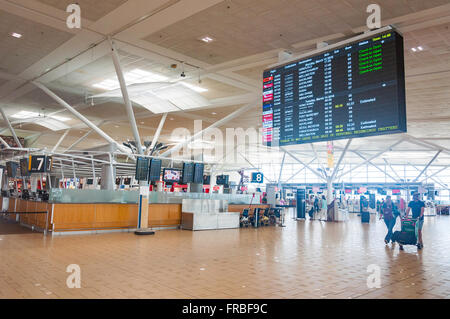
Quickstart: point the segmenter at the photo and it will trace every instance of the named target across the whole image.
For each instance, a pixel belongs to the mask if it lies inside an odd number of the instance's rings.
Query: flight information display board
[[[199,184],[203,184],[204,165],[205,164],[200,163],[196,163],[195,166],[194,172],[194,176],[193,183]]]
[[[150,160],[149,158],[139,157],[138,156],[136,164],[135,179],[138,181],[147,181],[148,179],[149,172]],[[115,183],[120,186],[120,181],[119,179],[119,184]]]
[[[193,183],[194,179],[194,172],[195,164],[193,163],[183,163],[183,164],[182,183],[185,184],[189,183]]]
[[[263,87],[263,144],[270,146],[280,146],[376,135],[406,132],[406,116],[403,37],[394,31],[389,31],[321,54],[272,68],[264,72]]]
[[[162,162],[160,159],[152,159],[150,163],[149,176],[148,180],[151,182],[155,182],[160,181],[161,176],[161,172]]]

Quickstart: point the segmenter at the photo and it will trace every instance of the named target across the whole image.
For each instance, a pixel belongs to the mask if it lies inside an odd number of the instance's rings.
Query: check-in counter
[[[45,229],[50,230],[51,228],[51,204],[44,202],[37,201],[25,200],[18,198],[10,197],[6,202],[3,198],[1,199],[3,204],[8,203],[7,207],[2,206],[2,210],[9,213],[6,217],[10,220],[19,222],[23,225],[38,230],[44,231]]]
[[[182,229],[186,229],[195,231],[200,230],[210,230],[221,229],[240,228],[240,213],[236,212],[228,212],[228,202],[224,200],[212,200],[204,199],[200,200],[196,199],[184,199],[182,206]]]
[[[45,214],[14,214],[14,212],[48,212],[48,230],[55,234],[60,233],[87,231],[108,231],[121,230],[126,231],[136,229],[138,222],[138,192],[130,191],[71,190],[63,190],[58,189],[50,191],[50,203],[28,201],[16,198],[8,198],[8,207],[3,209],[11,213],[6,216],[12,220],[18,219],[22,224],[44,230],[46,223]],[[241,213],[244,208],[248,208],[252,198],[252,195],[208,194],[180,193],[179,194],[151,193],[149,203],[148,225],[153,228],[160,229],[170,229],[179,228],[182,223],[182,200],[188,197],[194,200],[217,198],[219,200],[231,200],[237,203],[228,205],[227,213]],[[224,213],[217,218],[218,228],[229,228],[236,224],[236,220],[239,221],[239,214],[228,215]],[[264,208],[268,205],[252,205],[252,208],[259,207]]]

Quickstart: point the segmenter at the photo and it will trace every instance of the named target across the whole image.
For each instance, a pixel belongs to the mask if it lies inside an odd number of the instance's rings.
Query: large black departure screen
[[[397,32],[389,31],[378,35],[372,38],[353,43],[316,56],[296,61],[264,71],[263,88],[263,143],[270,146],[297,144],[376,135],[406,132],[406,118],[403,39]]]

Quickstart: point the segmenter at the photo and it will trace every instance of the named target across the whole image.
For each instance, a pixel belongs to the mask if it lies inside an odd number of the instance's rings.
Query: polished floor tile
[[[405,251],[400,251],[398,246],[385,245],[383,241],[386,230],[384,223],[373,218],[370,224],[362,224],[356,215],[352,215],[349,222],[330,223],[315,221],[294,221],[288,217],[285,228],[275,227],[195,232],[178,230],[158,231],[155,236],[136,236],[132,233],[116,233],[96,235],[77,235],[53,237],[27,231],[21,232],[16,225],[0,224],[0,298],[218,298],[223,299],[244,298],[450,298],[450,274],[448,266],[450,262],[450,216],[427,217],[424,227],[424,249],[418,252],[415,246],[405,246]],[[66,284],[67,277],[66,266],[77,263],[81,269],[81,289],[69,289]],[[380,271],[380,288],[367,288],[368,265],[376,265]]]

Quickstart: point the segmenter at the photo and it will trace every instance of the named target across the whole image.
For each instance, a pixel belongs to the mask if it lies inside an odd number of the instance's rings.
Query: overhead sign
[[[29,157],[28,165],[28,171],[31,173],[43,173],[50,172],[52,168],[53,161],[51,156],[41,155],[34,155]]]
[[[263,71],[263,143],[269,146],[281,146],[387,134],[406,132],[406,112],[403,37],[395,31],[389,31],[363,40],[357,41],[321,54],[295,61]]]
[[[254,172],[256,173],[252,173],[251,183],[264,183],[264,178],[263,174],[259,172]]]
[[[149,158],[139,157],[137,159],[136,166],[135,179],[139,181],[147,181],[149,173],[150,161],[150,159]]]

